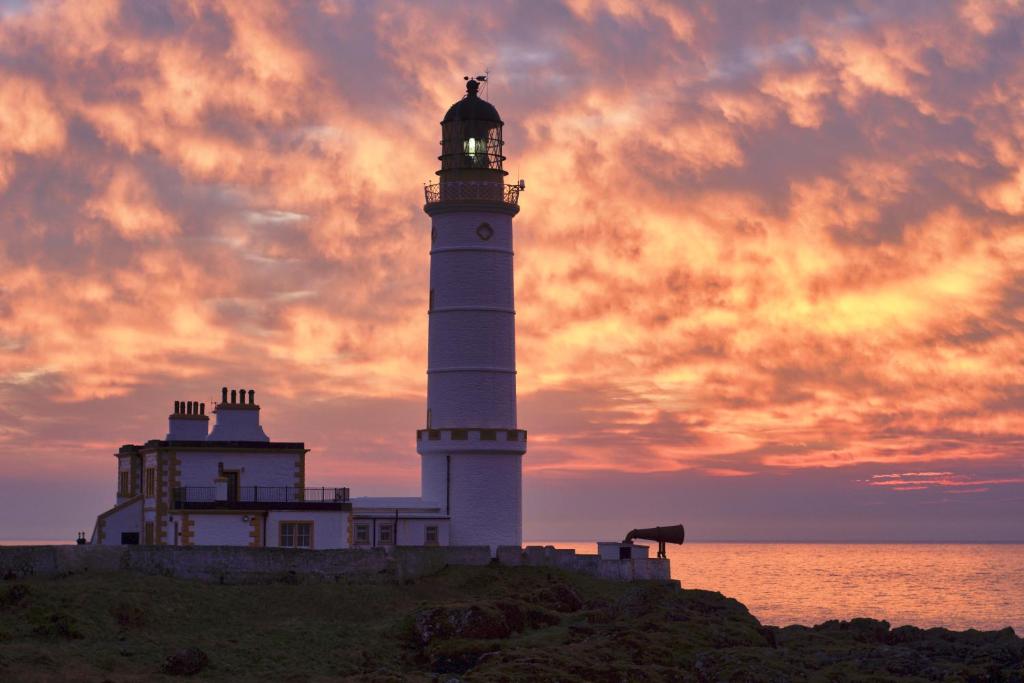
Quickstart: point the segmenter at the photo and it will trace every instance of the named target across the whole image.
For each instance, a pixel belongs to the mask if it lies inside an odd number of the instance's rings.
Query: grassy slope
[[[197,677],[206,680],[250,680],[315,681],[351,677],[363,680],[432,680],[431,670],[464,671],[469,680],[928,680],[917,675],[935,661],[946,667],[933,673],[957,680],[1015,680],[1002,674],[1020,668],[1020,641],[1009,634],[982,636],[978,643],[951,641],[954,653],[907,644],[888,645],[888,627],[875,622],[817,630],[763,629],[741,604],[716,593],[677,590],[662,584],[617,584],[542,568],[449,568],[435,576],[402,585],[378,583],[225,586],[127,574],[78,576],[0,583],[0,681],[67,680],[99,681],[176,680],[160,673],[164,657],[184,647],[198,647],[209,655],[210,665]],[[521,619],[511,635],[503,638],[438,636],[425,645],[415,639],[414,616],[429,612],[442,621],[472,605],[485,617],[476,634]],[[584,604],[571,612],[549,600],[552,587],[570,587]],[[906,671],[887,670],[889,660],[901,662]],[[925,642],[912,632],[901,640]]]

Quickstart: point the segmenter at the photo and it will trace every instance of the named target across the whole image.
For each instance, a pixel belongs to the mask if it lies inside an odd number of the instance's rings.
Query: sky
[[[490,70],[487,93],[503,117],[509,178],[527,180],[515,222],[519,425],[530,432],[523,479],[527,539],[617,538],[633,527],[683,522],[693,540],[1024,541],[1024,4],[1017,2],[632,2],[616,0],[509,2],[24,2],[0,1],[0,539],[69,539],[114,502],[117,446],[164,437],[173,400],[216,401],[223,386],[254,388],[271,439],[306,442],[309,485],[348,485],[355,495],[418,495],[415,429],[424,427],[429,231],[421,184],[436,177],[440,118],[464,90],[463,76]]]

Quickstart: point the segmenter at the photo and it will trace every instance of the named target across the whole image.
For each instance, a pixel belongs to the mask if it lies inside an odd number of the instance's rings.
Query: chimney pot
[[[238,392],[236,392],[233,388],[231,391],[231,402],[233,403],[237,403],[238,401]]]
[[[188,401],[187,404],[187,414],[190,415],[194,415],[194,409],[195,411],[194,402],[192,401]]]
[[[255,391],[250,389],[249,391],[249,395],[248,399],[250,405],[255,405],[254,396]]]
[[[228,399],[228,391],[227,387],[222,387],[222,403],[227,403]]]
[[[200,416],[205,415],[205,402],[201,402],[199,405],[199,412]]]
[[[180,401],[175,400],[174,405],[174,414],[178,414],[180,409]]]

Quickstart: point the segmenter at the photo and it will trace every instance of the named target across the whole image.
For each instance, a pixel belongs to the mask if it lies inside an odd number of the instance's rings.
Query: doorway
[[[239,471],[224,471],[223,474],[227,482],[227,500],[231,502],[238,502],[239,498]]]

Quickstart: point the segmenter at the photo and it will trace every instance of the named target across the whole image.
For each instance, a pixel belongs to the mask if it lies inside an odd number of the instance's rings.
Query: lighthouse
[[[450,545],[522,545],[522,460],[526,450],[526,432],[517,425],[513,256],[513,218],[518,212],[520,185],[507,184],[503,152],[502,121],[495,107],[479,96],[479,80],[470,79],[464,97],[450,107],[441,123],[441,152],[437,183],[425,187],[425,211],[431,218],[429,303],[428,382],[425,428],[417,431],[417,450],[421,457],[422,500],[433,502],[449,519]]]

